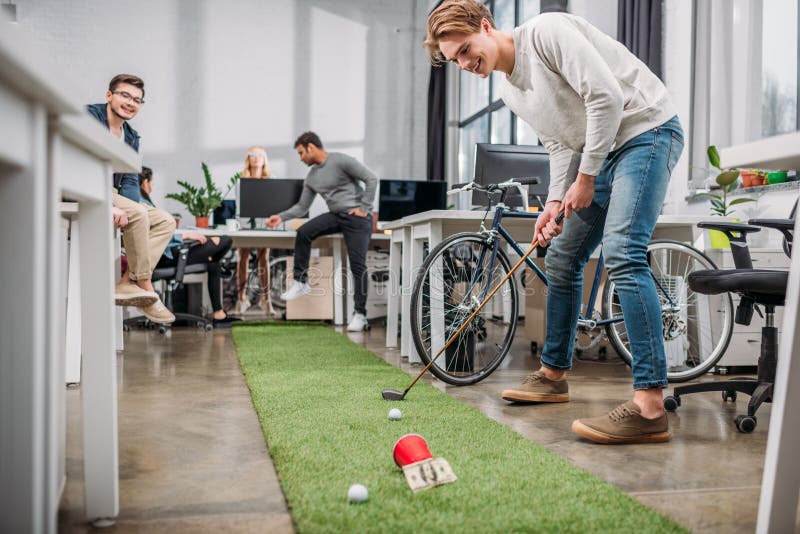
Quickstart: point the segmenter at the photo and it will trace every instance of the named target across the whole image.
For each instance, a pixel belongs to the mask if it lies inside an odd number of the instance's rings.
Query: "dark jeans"
[[[372,230],[372,216],[363,217],[344,213],[326,213],[309,220],[298,229],[295,244],[293,277],[296,281],[307,282],[309,261],[312,241],[318,237],[340,232],[344,235],[344,239],[347,249],[350,268],[355,283],[354,300],[355,313],[366,314],[367,285],[366,266],[366,257]]]
[[[219,262],[230,249],[232,244],[232,239],[227,236],[219,236],[219,244],[213,243],[212,238],[208,238],[205,244],[197,245],[189,249],[187,257],[187,265],[203,263],[208,263],[207,274],[208,272],[208,291],[213,310],[214,312],[221,310],[222,306],[220,276],[220,267]],[[178,251],[173,249],[173,259],[162,255],[156,267],[176,267],[178,259]]]

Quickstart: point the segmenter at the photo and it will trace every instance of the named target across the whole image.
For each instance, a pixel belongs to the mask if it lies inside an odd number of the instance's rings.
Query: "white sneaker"
[[[295,279],[287,290],[287,291],[281,294],[281,299],[285,301],[290,301],[296,299],[309,293],[311,289],[308,283],[302,282],[298,282]]]
[[[366,330],[368,326],[368,322],[365,315],[356,312],[347,327],[347,331],[354,332],[358,332]]]
[[[246,311],[250,308],[250,304],[249,300],[245,298],[244,300],[238,300],[235,308],[235,312],[240,315],[244,315]]]

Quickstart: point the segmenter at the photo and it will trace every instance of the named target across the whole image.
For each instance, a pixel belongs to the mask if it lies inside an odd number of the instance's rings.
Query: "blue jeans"
[[[118,194],[135,202],[141,202],[141,194],[137,175],[133,174],[125,174],[120,184]]]
[[[609,277],[614,280],[622,309],[633,360],[634,389],[658,388],[667,386],[667,374],[662,329],[661,307],[646,257],[647,248],[665,197],[670,175],[683,149],[683,134],[678,118],[674,117],[662,125],[637,136],[610,153],[595,181],[593,203],[565,220],[562,233],[552,241],[545,259],[548,282],[546,339],[541,358],[542,364],[553,369],[570,369],[577,321],[581,308],[584,267],[590,255],[601,242]]]

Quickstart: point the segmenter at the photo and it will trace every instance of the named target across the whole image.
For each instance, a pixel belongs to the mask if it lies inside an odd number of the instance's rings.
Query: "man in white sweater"
[[[668,384],[659,298],[646,259],[646,250],[665,196],[670,174],[683,148],[683,133],[664,84],[625,47],[579,17],[563,13],[541,14],[508,33],[498,31],[486,6],[474,0],[445,0],[429,17],[425,45],[433,64],[452,60],[460,68],[486,79],[495,69],[506,75],[499,94],[508,107],[533,128],[550,154],[550,185],[546,207],[536,222],[534,241],[544,245],[553,240],[545,260],[548,278],[547,331],[540,369],[528,375],[519,387],[501,392],[504,399],[514,402],[562,402],[570,400],[565,372],[570,369],[577,319],[580,312],[583,268],[593,250],[602,242],[609,276],[615,281],[633,356],[634,398],[603,416],[576,420],[571,427],[577,434],[598,443],[639,443],[668,441],[670,437],[661,391]],[[561,225],[554,221],[562,209],[567,217]]]

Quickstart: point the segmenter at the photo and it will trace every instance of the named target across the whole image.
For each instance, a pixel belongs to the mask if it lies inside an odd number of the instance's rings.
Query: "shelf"
[[[720,159],[724,167],[729,168],[788,169],[786,170],[800,169],[800,131],[771,137],[748,143],[720,149]]]

